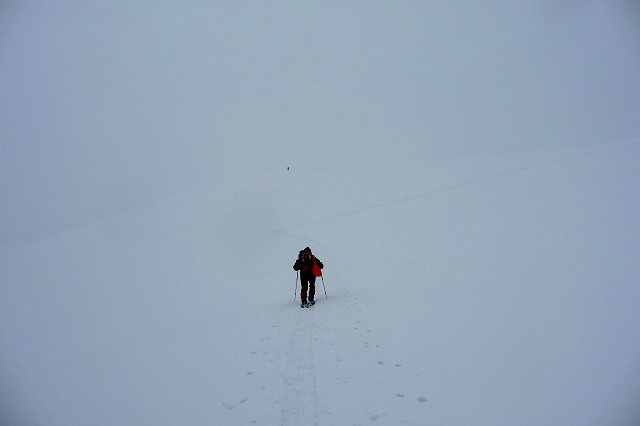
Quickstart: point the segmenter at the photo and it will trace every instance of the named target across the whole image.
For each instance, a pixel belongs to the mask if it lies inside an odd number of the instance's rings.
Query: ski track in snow
[[[289,333],[287,350],[280,354],[285,361],[281,374],[282,386],[279,402],[281,425],[314,424],[347,424],[360,425],[378,422],[385,424],[407,424],[407,413],[423,412],[429,401],[422,393],[413,394],[403,389],[391,388],[392,384],[406,384],[413,387],[410,383],[415,381],[415,377],[409,377],[401,362],[385,360],[384,349],[371,326],[362,320],[362,311],[356,298],[348,291],[333,299],[320,298],[315,306],[309,309],[291,308],[299,311]],[[384,383],[385,392],[371,392],[379,387],[380,383]],[[332,318],[340,318],[340,325],[336,326]],[[335,350],[338,348],[349,348],[348,352]]]
[[[314,308],[309,309],[300,309],[297,315],[297,319],[290,334],[289,340],[286,369],[281,374],[283,381],[282,397],[280,401],[280,424],[284,426],[289,425],[312,424],[319,425],[318,408],[318,399],[314,347]]]
[[[410,419],[425,415],[425,409],[430,408],[429,399],[419,392],[415,392],[416,378],[411,376],[398,359],[385,359],[385,345],[378,339],[374,328],[363,319],[363,311],[354,295],[345,289],[332,288],[336,297],[320,297],[315,306],[307,309],[299,309],[298,301],[291,303],[272,317],[271,321],[262,325],[262,337],[248,354],[250,358],[262,365],[268,365],[272,374],[255,373],[250,367],[243,368],[243,381],[248,384],[247,394],[235,403],[223,402],[221,408],[242,424],[319,425],[410,424]],[[270,413],[256,413],[256,404],[274,407]]]

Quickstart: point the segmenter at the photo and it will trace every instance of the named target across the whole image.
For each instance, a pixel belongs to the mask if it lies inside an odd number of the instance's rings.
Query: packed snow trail
[[[314,319],[314,309],[308,309],[297,313],[297,318],[293,325],[288,343],[287,358],[287,370],[281,372],[283,382],[282,397],[280,403],[280,424],[284,426],[305,424],[312,425],[319,425],[318,404],[319,400],[317,386],[314,347],[314,332],[316,325]]]

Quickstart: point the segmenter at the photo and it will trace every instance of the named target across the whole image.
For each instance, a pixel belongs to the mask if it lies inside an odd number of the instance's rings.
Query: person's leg
[[[314,303],[315,291],[315,276],[314,276],[309,279],[309,301],[310,303]]]
[[[307,303],[307,294],[309,283],[308,279],[305,277],[301,277],[301,290],[300,297],[302,305]]]

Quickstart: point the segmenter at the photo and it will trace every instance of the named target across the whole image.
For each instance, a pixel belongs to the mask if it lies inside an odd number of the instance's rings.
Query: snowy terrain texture
[[[632,0],[447,2],[443,1],[155,1],[3,0],[0,4],[0,426],[455,425],[639,425],[640,418],[640,5]],[[317,305],[301,310],[293,262],[306,245],[325,263],[323,280],[317,280]]]
[[[640,206],[638,195],[640,144],[601,150],[591,148],[513,156],[471,158],[333,171],[301,176],[294,170],[238,181],[222,200],[218,182],[48,238],[3,249],[2,300],[3,414],[30,424],[287,424],[633,424],[638,417],[640,369],[638,255],[640,232],[633,222]],[[325,265],[326,298],[319,280],[317,305],[301,310],[294,301],[295,273],[291,268],[298,250],[309,244]],[[307,180],[314,182],[315,191],[307,191]]]

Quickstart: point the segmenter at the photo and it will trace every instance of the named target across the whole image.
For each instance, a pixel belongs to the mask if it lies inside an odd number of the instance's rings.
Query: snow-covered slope
[[[526,1],[471,2],[219,1],[8,1],[0,2],[0,426],[9,425],[419,425],[636,425],[640,423],[640,291],[638,287],[640,148],[639,7],[626,0],[578,2]],[[296,278],[292,265],[299,250],[308,244],[325,264],[326,297],[319,281],[317,306],[302,310],[294,302]]]
[[[2,276],[0,322],[3,424],[295,425],[382,424],[634,424],[639,420],[640,299],[638,255],[640,237],[637,223],[640,144],[487,156],[383,163],[366,167],[301,171],[293,167],[209,181],[197,188],[53,236],[3,247],[0,266]],[[319,280],[317,306],[301,310],[293,300],[297,277],[291,267],[299,250],[308,244],[325,264],[326,299]]]

